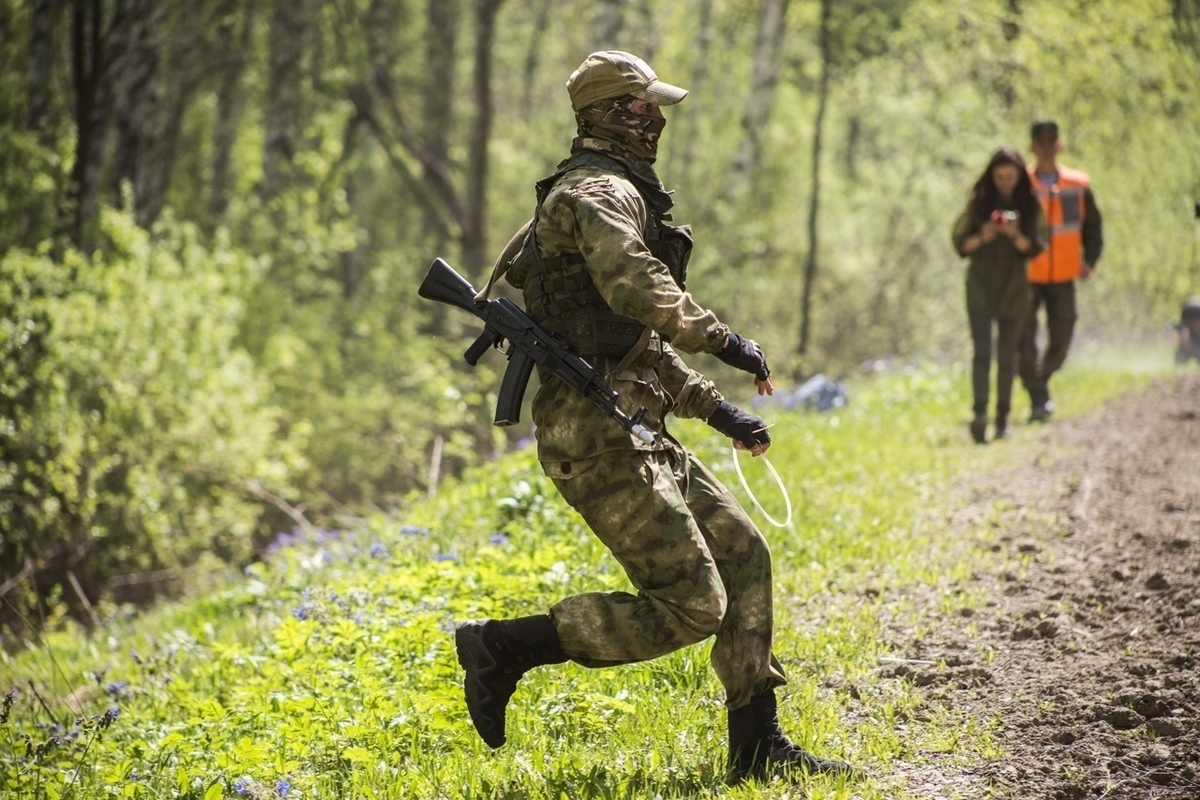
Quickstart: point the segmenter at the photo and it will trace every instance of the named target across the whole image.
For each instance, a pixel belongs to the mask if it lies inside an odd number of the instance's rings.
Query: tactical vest
[[[550,257],[542,255],[536,241],[536,225],[531,225],[521,249],[511,261],[509,281],[523,288],[527,313],[545,328],[559,335],[582,357],[606,356],[622,358],[641,342],[645,327],[641,322],[614,312],[597,289],[587,269],[584,257],[577,251]],[[647,225],[643,235],[651,254],[666,265],[676,283],[683,289],[692,246],[690,227],[666,225],[671,199],[658,183],[638,174],[623,163],[599,152],[583,150],[564,161],[554,173],[536,183],[537,201],[534,220],[556,182],[570,171],[585,167],[597,167],[630,180],[638,190],[648,208]]]
[[[1030,164],[1028,170],[1035,191],[1040,201],[1050,228],[1050,241],[1047,249],[1028,262],[1028,280],[1036,284],[1054,284],[1071,282],[1080,276],[1082,261],[1082,230],[1086,212],[1085,192],[1090,182],[1089,176],[1081,171],[1062,166],[1058,166],[1058,182],[1050,186],[1043,185],[1037,178],[1035,165]]]

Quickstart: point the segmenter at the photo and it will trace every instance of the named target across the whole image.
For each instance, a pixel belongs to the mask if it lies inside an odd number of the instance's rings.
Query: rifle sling
[[[496,281],[505,274],[511,263],[522,247],[535,219],[531,218],[514,234],[498,256],[493,266],[490,276],[482,290],[477,293],[474,298],[476,302],[487,300],[491,290]]]
[[[636,359],[648,346],[654,331],[649,327],[644,327],[638,340],[609,374],[608,378],[610,382],[614,376],[618,375],[626,369],[631,366]]]

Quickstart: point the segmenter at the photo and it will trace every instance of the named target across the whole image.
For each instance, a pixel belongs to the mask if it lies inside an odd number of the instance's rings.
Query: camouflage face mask
[[[636,98],[627,95],[593,103],[576,113],[578,132],[577,142],[583,139],[599,140],[615,146],[618,153],[623,150],[633,157],[653,163],[656,158],[658,141],[666,123],[665,119],[632,113],[629,108]]]

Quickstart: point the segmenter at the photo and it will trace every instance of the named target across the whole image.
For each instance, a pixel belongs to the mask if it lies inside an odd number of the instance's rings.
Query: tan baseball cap
[[[577,111],[597,101],[628,94],[658,105],[671,105],[680,102],[688,94],[687,90],[659,81],[656,74],[644,60],[624,51],[611,50],[591,53],[570,77],[566,84],[573,108]]]

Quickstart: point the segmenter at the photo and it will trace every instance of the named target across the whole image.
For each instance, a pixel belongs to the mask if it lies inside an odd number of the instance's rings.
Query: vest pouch
[[[566,481],[578,479],[590,473],[599,464],[599,459],[594,456],[574,460],[554,461],[544,461],[540,462],[544,473],[554,481]]]
[[[677,226],[662,224],[651,235],[653,240],[648,242],[652,255],[666,265],[672,277],[681,290],[685,288],[687,269],[693,247],[692,231],[689,225]]]

